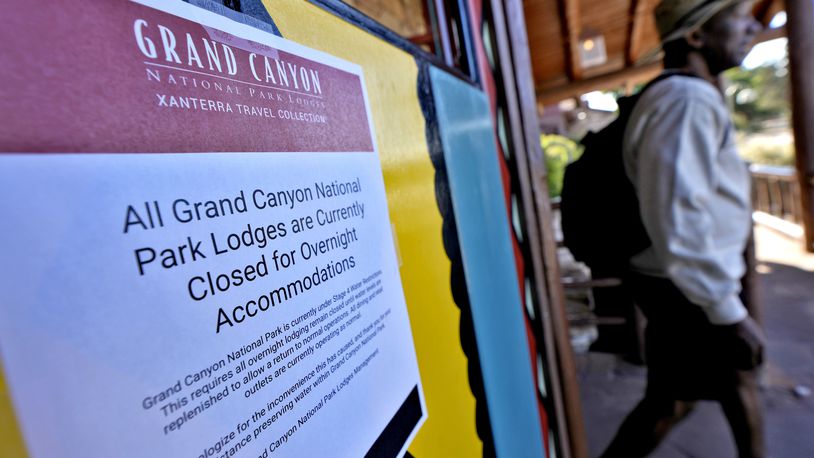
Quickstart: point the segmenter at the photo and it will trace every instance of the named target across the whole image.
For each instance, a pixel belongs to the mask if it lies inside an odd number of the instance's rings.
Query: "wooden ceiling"
[[[649,79],[660,71],[660,63],[641,64],[640,60],[651,50],[657,47],[659,40],[652,12],[660,0],[524,0],[524,7],[537,96],[541,104],[552,103],[593,90],[617,88]],[[581,63],[579,55],[580,39],[601,34],[605,41],[607,60],[604,64],[586,68]],[[755,15],[766,25],[776,13],[784,8],[781,0],[761,0],[756,2]]]

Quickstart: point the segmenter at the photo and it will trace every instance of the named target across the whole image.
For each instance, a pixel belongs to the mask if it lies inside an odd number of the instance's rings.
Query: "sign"
[[[143,0],[139,2],[88,2],[54,6],[33,16],[18,5],[6,19],[0,64],[15,71],[0,76],[0,111],[8,114],[0,131],[0,233],[5,248],[0,267],[0,355],[20,425],[31,456],[190,456],[194,457],[341,456],[395,456],[403,453],[426,415],[390,225],[382,177],[361,70],[357,66],[185,4]]]

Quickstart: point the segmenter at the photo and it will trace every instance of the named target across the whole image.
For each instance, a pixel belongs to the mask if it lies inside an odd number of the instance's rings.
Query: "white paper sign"
[[[123,61],[114,63],[99,55],[76,58],[94,68],[83,76],[54,64],[58,76],[50,84],[0,80],[18,86],[7,90],[22,104],[42,91],[73,91],[53,104],[70,104],[73,115],[44,107],[24,109],[3,130],[0,160],[0,271],[0,354],[21,429],[32,457],[145,456],[155,457],[392,456],[401,455],[426,417],[415,353],[395,254],[383,181],[360,68],[180,2],[96,2],[94,15],[77,11],[68,19],[104,24],[102,35]],[[16,63],[21,72],[34,72],[42,57]],[[56,52],[72,43],[50,42]],[[49,30],[70,27],[57,19]]]

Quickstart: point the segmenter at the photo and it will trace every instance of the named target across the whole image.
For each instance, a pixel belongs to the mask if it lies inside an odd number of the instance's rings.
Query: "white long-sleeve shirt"
[[[732,123],[724,98],[714,86],[702,79],[675,75],[656,83],[645,92],[636,105],[626,128],[623,153],[626,171],[637,191],[643,221],[653,245],[630,260],[633,270],[650,275],[669,278],[694,303],[702,307],[713,324],[733,324],[745,318],[748,314],[739,297],[740,280],[745,271],[743,253],[751,231],[750,177],[747,167],[737,154]]]

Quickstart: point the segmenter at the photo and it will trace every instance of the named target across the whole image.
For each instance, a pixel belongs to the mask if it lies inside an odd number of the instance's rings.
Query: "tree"
[[[560,195],[562,188],[564,173],[566,165],[575,160],[582,154],[582,147],[574,141],[566,137],[553,134],[541,136],[541,144],[545,157],[545,162],[548,176],[549,194],[552,198]]]
[[[760,130],[767,121],[782,118],[788,118],[790,112],[789,104],[788,60],[787,56],[775,63],[750,69],[738,68],[729,71],[726,75],[729,82],[726,92],[729,97],[733,111],[733,117],[736,127],[747,132],[755,132]]]

